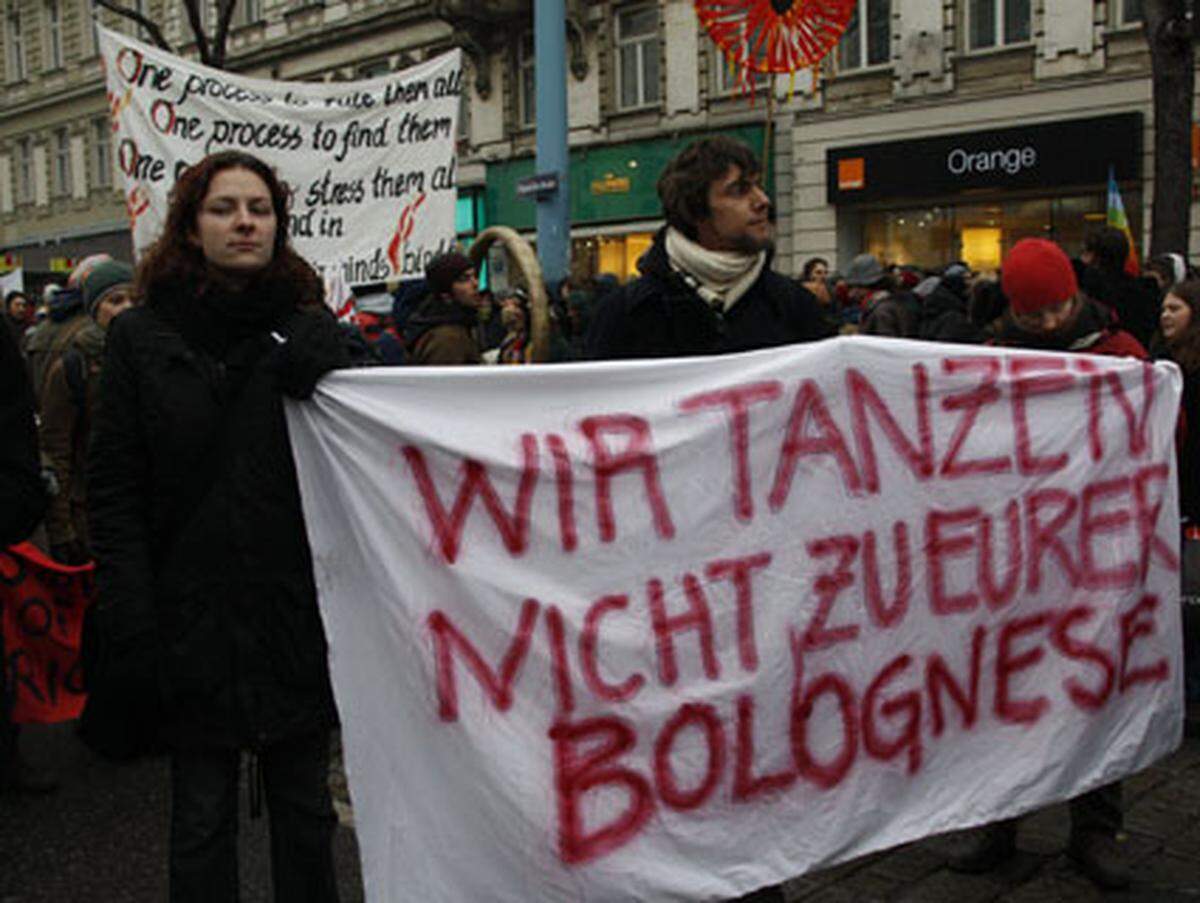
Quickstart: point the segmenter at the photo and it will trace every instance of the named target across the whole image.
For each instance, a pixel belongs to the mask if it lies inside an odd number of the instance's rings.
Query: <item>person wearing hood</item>
[[[1017,242],[1003,262],[1001,285],[1010,305],[994,345],[1149,359],[1146,351],[1134,336],[1112,325],[1108,311],[1080,290],[1073,264],[1058,245],[1045,239],[1029,238]],[[1120,781],[1098,787],[1070,800],[1071,829],[1067,852],[1087,877],[1104,890],[1127,887],[1131,879],[1127,854],[1121,842],[1124,809]],[[961,872],[980,873],[994,870],[1016,856],[1017,819],[1006,819],[972,831],[966,847],[951,860],[951,867]]]
[[[1081,280],[1092,297],[1112,310],[1120,328],[1131,334],[1144,346],[1148,345],[1158,325],[1159,289],[1153,278],[1136,276],[1125,270],[1130,252],[1129,242],[1123,231],[1108,225],[1088,236],[1080,260],[1091,271],[1082,275]]]
[[[921,315],[921,303],[911,291],[901,289],[892,275],[888,273],[874,254],[864,253],[855,257],[847,270],[846,281],[850,287],[851,313],[858,312],[861,333],[868,335],[908,338],[916,337]]]
[[[820,339],[832,334],[816,298],[798,282],[771,270],[774,228],[770,214],[771,203],[761,184],[761,168],[751,149],[723,135],[696,141],[669,162],[656,184],[667,222],[638,264],[641,275],[596,306],[584,349],[589,359],[626,359],[723,354]]]
[[[718,355],[820,339],[832,335],[816,298],[798,282],[770,270],[774,228],[769,215],[770,201],[760,183],[761,167],[750,148],[725,136],[697,140],[668,163],[657,184],[667,223],[639,263],[641,277],[606,297],[596,308],[585,347],[590,359],[626,359]],[[768,886],[739,899],[759,903],[784,900],[781,886]]]
[[[59,489],[46,515],[46,530],[52,558],[62,563],[76,565],[86,563],[91,557],[85,513],[86,483],[84,478],[87,443],[93,418],[107,328],[114,318],[132,305],[133,271],[130,264],[107,258],[91,267],[78,283],[87,319],[62,353],[49,363],[42,388],[39,433],[43,458],[53,472]]]
[[[475,267],[467,256],[456,250],[434,257],[426,267],[425,276],[429,295],[408,318],[404,328],[409,363],[416,365],[465,365],[482,363],[476,334],[481,300]]]

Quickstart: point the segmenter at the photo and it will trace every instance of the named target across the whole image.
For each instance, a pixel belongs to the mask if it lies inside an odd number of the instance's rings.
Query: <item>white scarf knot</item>
[[[670,266],[712,307],[722,313],[727,313],[739,299],[744,296],[757,279],[766,263],[766,251],[752,253],[729,251],[712,251],[691,240],[673,227],[667,227],[665,245]]]

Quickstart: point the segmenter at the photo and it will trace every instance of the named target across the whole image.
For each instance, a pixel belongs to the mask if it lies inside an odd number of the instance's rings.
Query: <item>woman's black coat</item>
[[[99,601],[112,612],[111,667],[144,677],[146,693],[159,693],[163,711],[162,736],[171,747],[265,747],[281,739],[330,726],[336,719],[307,540],[280,387],[298,395],[310,393],[319,373],[348,362],[333,317],[276,304],[270,317],[252,324],[222,320],[197,299],[161,298],[119,316],[110,327],[89,461],[89,510],[96,556]]]

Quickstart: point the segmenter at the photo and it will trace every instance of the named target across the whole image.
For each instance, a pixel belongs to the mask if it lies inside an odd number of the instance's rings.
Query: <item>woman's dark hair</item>
[[[825,258],[819,257],[813,257],[804,262],[802,273],[802,281],[810,281],[812,277],[812,271],[819,265],[824,265],[828,271],[828,262]]]
[[[692,240],[697,240],[697,224],[711,215],[708,200],[708,192],[711,184],[726,173],[731,166],[737,166],[744,176],[758,176],[761,168],[753,152],[745,144],[725,136],[716,136],[695,141],[670,161],[658,180],[657,189],[667,223]]]
[[[185,286],[202,294],[210,289],[214,281],[202,249],[194,242],[197,218],[212,181],[219,172],[231,169],[245,169],[260,177],[270,192],[276,223],[272,260],[255,278],[255,283],[281,287],[287,286],[298,295],[299,305],[321,304],[323,300],[323,284],[312,266],[293,250],[288,241],[290,190],[279,180],[272,167],[257,157],[240,151],[223,151],[208,156],[183,171],[172,189],[166,223],[160,236],[146,253],[136,272],[135,293],[141,301],[150,301],[161,292],[169,292]]]
[[[1188,325],[1181,335],[1168,343],[1163,339],[1163,344],[1171,357],[1185,372],[1192,373],[1200,371],[1200,280],[1189,280],[1175,284],[1167,290],[1166,295],[1175,295],[1189,307],[1191,314]],[[1163,338],[1160,332],[1155,339]],[[1189,423],[1189,429],[1193,428]]]

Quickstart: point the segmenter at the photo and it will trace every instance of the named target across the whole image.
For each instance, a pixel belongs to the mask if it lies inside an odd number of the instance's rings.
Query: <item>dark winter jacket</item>
[[[664,244],[665,229],[638,263],[642,276],[605,298],[595,309],[585,346],[589,359],[626,359],[707,355],[739,352],[825,338],[833,334],[815,297],[797,281],[770,270],[769,262],[748,292],[723,314],[714,310],[670,268]]]
[[[1081,287],[1092,297],[1101,302],[1112,311],[1120,328],[1131,334],[1144,346],[1148,345],[1158,325],[1160,302],[1159,294],[1156,284],[1148,278],[1136,278],[1123,271],[1111,272],[1088,266],[1080,275]]]
[[[0,547],[19,542],[28,537],[40,519],[45,508],[46,500],[38,463],[37,444],[32,393],[25,365],[12,333],[7,329],[0,329]]]
[[[89,511],[100,604],[111,608],[118,666],[132,669],[140,663],[162,696],[165,740],[174,747],[261,748],[279,740],[330,726],[335,720],[323,634],[281,393],[306,398],[321,373],[348,363],[348,354],[334,319],[322,308],[299,309],[285,290],[253,297],[200,299],[183,292],[156,298],[116,319],[110,328],[89,458]]]
[[[917,338],[936,341],[963,343],[980,343],[984,337],[982,330],[972,323],[967,311],[967,302],[964,296],[953,289],[953,284],[962,280],[944,280],[924,299]]]
[[[1086,300],[1082,311],[1070,329],[1062,333],[1049,336],[1028,332],[1020,328],[1009,313],[1004,316],[993,345],[1020,347],[1048,350],[1131,357],[1143,360],[1148,359],[1148,354],[1144,347],[1136,338],[1126,331],[1113,327],[1107,310],[1097,302]]]
[[[421,303],[407,319],[404,330],[406,345],[408,349],[408,363],[418,365],[459,365],[480,363],[480,352],[475,333],[478,320],[477,312],[448,298],[431,296]]]

